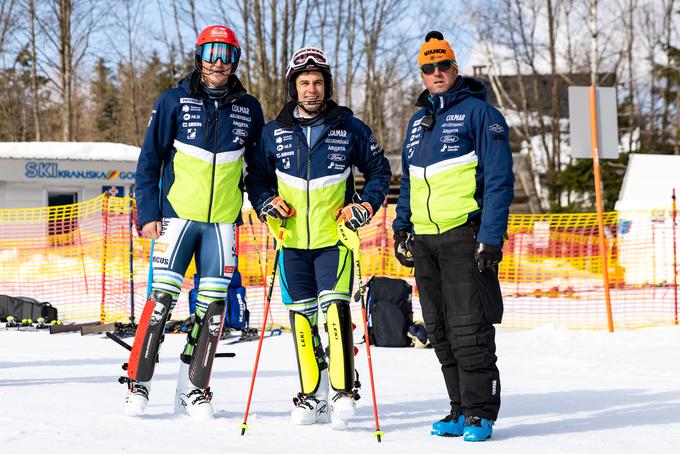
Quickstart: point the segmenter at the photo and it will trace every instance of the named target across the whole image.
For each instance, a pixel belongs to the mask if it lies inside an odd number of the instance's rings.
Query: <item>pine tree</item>
[[[95,140],[115,142],[120,141],[119,125],[120,119],[120,110],[119,91],[111,74],[111,70],[107,67],[103,58],[100,58],[97,62],[95,69],[95,78],[92,82],[91,89],[91,93],[94,104],[95,129],[94,136]]]

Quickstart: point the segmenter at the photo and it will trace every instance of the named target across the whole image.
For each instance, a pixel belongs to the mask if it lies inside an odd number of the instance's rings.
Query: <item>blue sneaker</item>
[[[482,418],[475,416],[469,416],[465,418],[463,436],[465,441],[469,441],[473,442],[484,441],[492,435],[493,427],[493,421],[486,418]]]
[[[462,436],[464,431],[464,416],[456,412],[448,415],[444,418],[432,424],[431,434],[434,435],[448,437],[455,437]]]

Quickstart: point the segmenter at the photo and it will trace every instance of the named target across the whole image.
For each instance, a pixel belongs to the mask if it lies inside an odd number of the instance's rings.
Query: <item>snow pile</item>
[[[565,331],[547,327],[529,331],[499,330],[497,340],[504,401],[493,437],[482,446],[457,439],[431,437],[430,424],[445,414],[449,403],[433,350],[374,348],[373,356],[380,420],[385,435],[381,446],[376,441],[364,345],[356,359],[363,390],[355,422],[345,431],[333,431],[329,425],[305,427],[289,426],[288,417],[298,382],[290,334],[265,339],[246,435],[239,436],[257,342],[221,346],[220,350],[236,352],[235,359],[216,359],[212,384],[217,419],[204,424],[173,415],[173,399],[180,350],[186,338],[182,335],[168,335],[161,351],[161,361],[156,370],[147,416],[135,419],[123,416],[124,386],[116,382],[128,353],[109,340],[96,336],[82,337],[78,334],[51,335],[41,332],[0,332],[0,386],[3,410],[0,414],[0,444],[3,452],[29,453],[198,452],[290,452],[315,451],[351,453],[377,452],[404,453],[428,452],[541,453],[674,453],[680,445],[680,363],[677,359],[680,327],[614,332]]]

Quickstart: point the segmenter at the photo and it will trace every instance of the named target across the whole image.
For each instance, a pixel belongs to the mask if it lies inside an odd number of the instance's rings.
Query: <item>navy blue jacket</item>
[[[205,222],[239,222],[242,202],[242,190],[241,163],[252,155],[264,122],[261,106],[255,98],[248,94],[236,76],[230,76],[228,94],[218,101],[209,98],[201,88],[198,74],[194,72],[179,83],[178,87],[166,91],[159,96],[153,108],[138,162],[135,185],[135,193],[140,226],[165,217],[176,217]]]
[[[403,173],[396,217],[393,223],[393,230],[413,230],[417,233],[442,233],[472,220],[477,220],[480,225],[477,241],[501,247],[507,228],[509,208],[514,196],[514,177],[512,169],[512,158],[508,140],[508,127],[501,113],[486,101],[487,89],[483,83],[471,78],[458,77],[452,89],[447,92],[430,98],[427,91],[422,93],[416,105],[422,107],[410,120],[404,142],[402,158]]]
[[[279,194],[296,210],[296,214],[288,221],[287,229],[291,230],[293,237],[283,246],[312,249],[336,243],[335,216],[337,210],[351,201],[355,192],[352,166],[356,166],[366,179],[360,200],[370,203],[374,213],[378,211],[388,191],[391,175],[389,164],[369,127],[353,115],[351,110],[328,101],[327,108],[323,115],[323,129],[313,148],[309,150],[304,121],[293,117],[294,103],[289,103],[275,120],[264,126],[255,159],[250,160],[245,181],[249,198],[256,211],[260,212],[267,198]]]

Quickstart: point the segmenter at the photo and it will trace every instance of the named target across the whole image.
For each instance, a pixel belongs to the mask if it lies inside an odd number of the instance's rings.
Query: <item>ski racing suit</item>
[[[275,120],[264,127],[255,158],[249,162],[246,184],[250,201],[259,214],[266,200],[273,196],[280,195],[295,212],[287,221],[288,235],[284,238],[279,260],[280,282],[283,302],[290,312],[298,360],[302,392],[306,394],[314,393],[319,385],[319,372],[328,367],[318,333],[318,306],[326,316],[326,329],[339,318],[341,347],[335,348],[331,342],[329,354],[330,385],[336,390],[351,392],[354,385],[353,343],[349,304],[353,281],[353,253],[339,241],[336,226],[336,217],[339,209],[356,199],[352,166],[356,166],[365,176],[365,185],[360,198],[362,202],[368,202],[375,214],[385,199],[391,176],[389,164],[369,127],[353,115],[352,110],[327,100],[325,110],[312,120],[296,118],[296,103],[288,103]],[[313,351],[305,341],[302,326],[313,336]]]
[[[152,294],[155,290],[172,297],[171,312],[180,293],[185,271],[195,253],[197,272],[200,277],[196,310],[196,322],[190,331],[181,357],[184,362],[189,363],[203,317],[210,303],[225,300],[229,284],[236,265],[235,246],[235,228],[240,222],[243,197],[242,170],[244,156],[247,162],[253,152],[264,122],[261,106],[255,98],[248,94],[236,76],[230,76],[227,94],[218,99],[211,99],[201,87],[198,73],[194,72],[176,87],[161,94],[153,108],[138,163],[136,181],[136,199],[140,227],[152,221],[162,221],[162,234],[155,242],[152,260],[153,266]]]
[[[513,199],[514,180],[511,153],[508,141],[508,127],[501,113],[486,102],[486,87],[479,81],[459,76],[451,90],[433,97],[426,91],[421,94],[416,105],[422,108],[409,121],[403,148],[401,188],[393,228],[395,232],[415,232],[414,249],[415,273],[426,330],[441,365],[451,404],[451,412],[496,420],[500,405],[500,379],[496,364],[494,323],[500,322],[491,313],[498,310],[485,304],[486,284],[478,279],[479,270],[475,261],[475,246],[480,243],[501,247],[507,228],[509,207]],[[497,287],[497,276],[494,271],[491,275]],[[498,301],[489,303],[502,305],[499,292]]]

